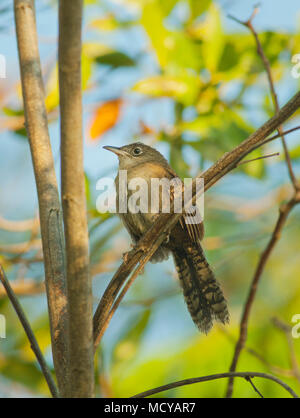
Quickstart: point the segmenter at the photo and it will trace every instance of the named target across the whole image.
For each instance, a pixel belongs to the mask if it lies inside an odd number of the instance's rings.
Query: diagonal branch
[[[107,321],[111,318],[110,312],[114,302],[121,288],[130,274],[137,275],[135,268],[138,263],[144,264],[152,255],[167,236],[172,227],[178,220],[181,214],[165,214],[163,213],[129,253],[126,262],[123,262],[113,277],[102,297],[94,315],[94,343],[96,348],[100,341],[99,335],[103,335],[103,326],[107,327]],[[262,126],[248,138],[230,152],[225,154],[214,164],[201,175],[204,180],[204,191],[207,190],[228,173],[234,169],[243,158],[263,143],[273,131],[293,114],[300,106],[300,91],[272,118]],[[200,196],[193,196],[193,203],[195,203],[196,198]]]
[[[297,198],[293,198],[285,205],[281,207],[278,219],[272,235],[266,247],[259,260],[253,279],[251,283],[249,293],[244,308],[240,324],[240,334],[235,349],[230,369],[231,372],[235,371],[241,352],[246,344],[248,329],[248,324],[252,306],[256,295],[258,284],[267,262],[276,244],[280,238],[281,232],[289,215],[292,210],[300,201],[300,192]],[[230,378],[226,394],[226,397],[231,397],[233,390],[233,379]]]
[[[93,397],[94,392],[93,348],[92,331],[92,284],[89,272],[88,237],[83,159],[82,114],[81,69],[81,31],[83,4],[83,0],[60,0],[59,5],[59,80],[61,123],[61,168],[62,198],[67,256],[67,279],[69,320],[69,372],[68,397]]]
[[[264,378],[275,382],[284,388],[291,396],[295,398],[299,398],[299,396],[295,393],[291,387],[278,378],[269,374],[257,372],[228,372],[226,373],[222,373],[216,374],[200,377],[187,379],[163,385],[153,389],[145,391],[132,397],[135,398],[141,398],[149,396],[168,390],[182,386],[203,382],[226,378],[230,377],[235,378],[239,377],[251,382],[253,388],[253,384],[250,379],[256,377]]]
[[[49,388],[50,392],[54,398],[58,398],[59,396],[55,383],[49,370],[39,346],[31,327],[21,306],[9,282],[1,265],[0,266],[0,279],[6,291],[7,295],[10,300],[21,323],[30,343],[30,345],[36,357]]]
[[[39,203],[39,213],[44,257],[45,275],[50,322],[53,357],[60,392],[62,396],[66,381],[66,363],[67,343],[66,339],[67,319],[67,305],[65,281],[64,252],[61,211],[53,158],[47,124],[47,115],[44,100],[44,90],[40,63],[34,5],[34,0],[14,0],[15,19],[24,106],[26,125],[34,170]]]

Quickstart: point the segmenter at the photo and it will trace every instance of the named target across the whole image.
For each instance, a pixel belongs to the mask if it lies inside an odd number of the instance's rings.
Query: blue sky
[[[1,132],[0,151],[0,188],[2,196],[0,204],[0,214],[15,218],[31,215],[36,208],[36,201],[29,149],[26,141],[10,133]],[[261,10],[255,19],[255,25],[258,30],[276,30],[293,31],[300,26],[299,0],[263,0],[261,4]],[[101,142],[102,145],[111,143],[116,145],[131,141],[133,121],[137,124],[140,116],[150,123],[159,125],[165,122],[170,122],[171,114],[171,108],[168,100],[164,100],[154,106],[146,105],[137,114],[136,109],[129,107],[125,110],[121,124],[106,135]],[[55,10],[45,11],[38,1],[38,9],[42,10],[38,15],[38,27],[40,38],[40,48],[42,61],[44,66],[56,57],[57,18]],[[13,20],[10,12],[8,29],[0,32],[0,53],[5,55],[7,59],[7,70],[8,78],[0,81],[0,89],[13,86],[19,74]],[[103,153],[99,146],[85,145],[85,165],[88,172],[94,177],[109,169],[113,169],[117,166],[115,159],[108,153]],[[118,94],[125,84],[129,84],[140,77],[139,71],[126,71],[117,72],[107,85],[102,85],[101,89],[88,97],[88,101],[96,102]],[[249,16],[256,2],[252,1],[228,0],[218,0],[224,12],[224,24],[229,31],[240,31],[244,29],[226,17],[225,12],[245,20]],[[127,50],[137,49],[146,39],[137,39],[136,32],[131,32],[127,38],[115,39],[117,45]],[[49,126],[55,158],[58,159],[58,137],[59,133],[58,122]],[[94,17],[98,9],[95,5],[90,12]],[[167,147],[161,145],[160,150],[166,154]],[[16,195],[23,210],[16,205]],[[288,95],[283,100],[288,98],[289,93],[282,92],[282,95]],[[148,63],[144,63],[143,70]],[[86,38],[86,30],[83,34]],[[149,72],[154,71],[150,67]]]

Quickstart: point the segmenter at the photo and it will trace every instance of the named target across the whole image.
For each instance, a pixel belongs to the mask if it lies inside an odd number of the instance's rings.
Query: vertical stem
[[[88,237],[83,159],[82,114],[81,71],[81,33],[83,0],[60,0],[59,5],[59,78],[61,125],[61,173],[63,213],[65,230],[67,261],[67,279],[69,316],[70,320],[69,333],[69,397],[92,397],[94,389],[93,353],[92,310],[92,289],[89,271]]]
[[[60,393],[63,397],[66,380],[67,343],[66,332],[68,326],[67,315],[67,304],[65,278],[64,251],[61,210],[51,147],[48,130],[47,115],[44,100],[44,91],[38,47],[38,41],[36,28],[34,2],[33,0],[14,0],[14,9],[22,87],[26,125],[33,164],[39,204],[39,211],[45,270],[47,298],[49,311],[53,357]]]

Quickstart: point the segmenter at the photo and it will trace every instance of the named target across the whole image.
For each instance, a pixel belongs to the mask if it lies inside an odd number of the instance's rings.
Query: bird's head
[[[114,153],[118,156],[119,160],[119,169],[126,170],[142,163],[151,162],[155,162],[164,165],[164,166],[169,164],[164,157],[155,149],[140,142],[135,143],[131,144],[120,147],[108,146],[104,146],[103,148],[110,151]]]

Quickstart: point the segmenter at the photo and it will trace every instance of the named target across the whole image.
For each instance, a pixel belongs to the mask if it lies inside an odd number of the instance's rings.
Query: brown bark
[[[92,397],[94,393],[93,349],[92,330],[92,286],[89,271],[88,238],[85,186],[83,163],[82,106],[81,77],[81,32],[83,4],[81,0],[61,0],[59,4],[59,80],[61,123],[61,166],[62,198],[66,245],[68,302],[69,314],[69,383],[67,396],[72,397]]]
[[[54,166],[48,130],[47,115],[44,100],[44,90],[40,62],[35,17],[34,0],[14,0],[14,7],[21,77],[26,126],[34,169],[39,205],[39,211],[44,259],[46,288],[48,302],[52,344],[53,358],[60,392],[63,394],[66,382],[66,364],[67,342],[66,338],[67,322],[67,304],[65,280],[64,251],[61,210]]]

